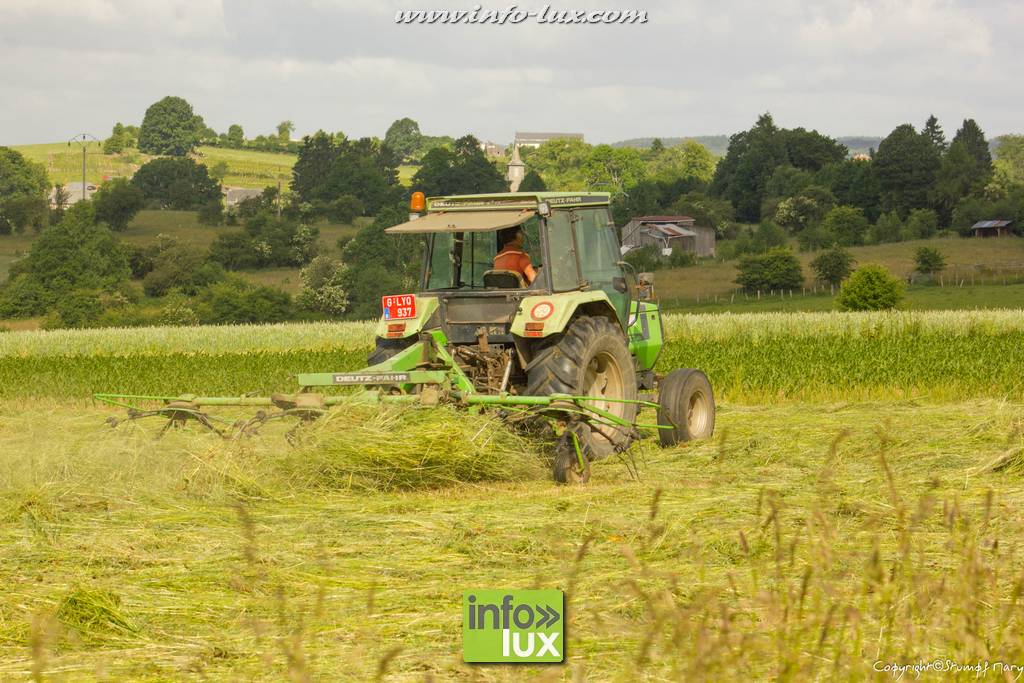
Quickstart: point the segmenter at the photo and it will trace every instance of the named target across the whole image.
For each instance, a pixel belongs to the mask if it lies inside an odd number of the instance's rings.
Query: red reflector
[[[544,323],[531,323],[525,323],[525,329],[528,331],[542,331],[544,327]]]
[[[389,331],[386,336],[388,338],[400,338],[404,335],[403,334],[402,332],[393,332]]]
[[[388,324],[387,329],[388,333],[395,332],[404,332],[406,327],[406,323],[391,323],[393,324]]]
[[[540,337],[544,334],[540,330],[536,331],[528,330],[525,332],[525,336],[530,337]]]

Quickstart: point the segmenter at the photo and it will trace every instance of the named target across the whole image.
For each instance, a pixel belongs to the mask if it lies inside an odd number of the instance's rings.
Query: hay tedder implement
[[[386,230],[392,234],[426,236],[420,293],[383,296],[383,315],[376,328],[376,345],[367,367],[359,371],[298,374],[298,392],[261,397],[145,396],[96,393],[96,400],[127,408],[129,420],[157,415],[169,419],[163,430],[191,420],[224,436],[251,434],[268,421],[291,417],[307,421],[352,402],[410,404],[427,407],[448,404],[474,410],[492,409],[510,423],[553,430],[556,440],[553,474],[557,482],[586,482],[592,462],[626,450],[645,428],[656,430],[662,446],[712,435],[716,410],[711,386],[701,370],[679,368],[659,377],[652,371],[663,346],[664,328],[658,306],[650,301],[650,282],[638,288],[629,264],[621,260],[618,235],[609,215],[608,193],[569,194],[547,192],[456,196],[425,200],[419,192],[412,196],[410,221]],[[254,417],[234,421],[209,414],[208,410],[224,406],[257,406]],[[650,425],[637,420],[645,407],[657,411]],[[519,264],[515,270],[495,268],[497,262]]]

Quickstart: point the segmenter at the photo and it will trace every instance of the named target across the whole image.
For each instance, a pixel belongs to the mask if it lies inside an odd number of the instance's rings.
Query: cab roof
[[[536,209],[539,203],[545,202],[552,208],[568,208],[588,206],[606,206],[610,204],[610,193],[604,192],[521,192],[517,193],[498,193],[440,196],[427,198],[427,212],[471,210],[475,211],[488,210]]]

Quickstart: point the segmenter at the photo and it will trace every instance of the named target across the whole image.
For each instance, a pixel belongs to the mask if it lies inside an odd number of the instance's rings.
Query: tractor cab
[[[621,267],[618,237],[610,216],[608,193],[559,193],[544,192],[440,197],[413,201],[411,221],[385,230],[391,234],[420,234],[426,238],[419,294],[414,295],[421,311],[431,310],[432,320],[416,327],[441,327],[452,343],[475,343],[484,332],[492,343],[514,343],[514,336],[548,336],[526,334],[528,329],[516,330],[514,325],[525,301],[544,296],[553,303],[570,293],[587,293],[592,303],[606,308],[605,315],[615,320],[623,331],[628,325],[630,298],[625,272]],[[403,338],[415,333],[408,324],[399,337],[385,296],[384,319],[395,327],[382,329],[381,337]]]

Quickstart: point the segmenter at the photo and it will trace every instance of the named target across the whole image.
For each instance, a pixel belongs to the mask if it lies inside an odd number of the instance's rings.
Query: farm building
[[[235,206],[244,200],[259,197],[264,190],[251,188],[223,187],[222,192],[226,206],[231,207]]]
[[[622,230],[622,243],[624,253],[632,249],[652,245],[664,250],[679,248],[698,257],[713,257],[715,253],[715,232],[713,228],[695,225],[695,220],[687,216],[643,216],[632,219]]]
[[[997,237],[1012,235],[1010,228],[1012,220],[985,220],[976,222],[971,228],[975,237]]]

